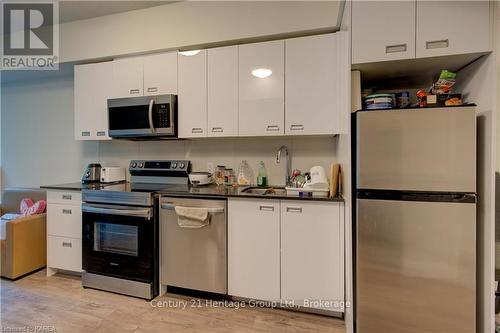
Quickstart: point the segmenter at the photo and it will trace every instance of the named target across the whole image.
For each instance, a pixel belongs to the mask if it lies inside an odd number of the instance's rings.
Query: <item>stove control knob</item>
[[[132,168],[136,168],[137,164],[136,162],[133,162],[131,166]]]
[[[183,169],[185,166],[185,164],[183,163],[179,163],[179,168]]]
[[[177,168],[177,162],[176,164],[175,162],[171,164],[171,166],[173,169]]]
[[[142,162],[141,161],[138,165],[139,168],[143,168],[144,167],[144,163]]]

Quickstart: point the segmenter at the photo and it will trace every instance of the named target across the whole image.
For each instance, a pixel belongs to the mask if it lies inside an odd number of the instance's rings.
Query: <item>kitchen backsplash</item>
[[[247,160],[256,176],[258,169],[258,164],[261,160],[265,163],[270,184],[279,185],[284,185],[285,165],[284,159],[280,164],[276,164],[276,152],[281,145],[285,145],[290,149],[292,168],[297,168],[303,171],[307,171],[313,166],[318,165],[328,168],[331,163],[335,162],[337,139],[333,137],[285,137],[281,138],[273,137],[271,138],[217,138],[174,141],[148,141],[144,142],[122,141],[115,140],[111,141],[104,141],[99,143],[99,162],[104,165],[111,166],[119,166],[128,167],[130,159],[184,159],[191,160],[193,167],[193,171],[207,171],[207,163],[212,163],[216,166],[221,165],[232,168],[237,172],[238,167],[241,160]]]

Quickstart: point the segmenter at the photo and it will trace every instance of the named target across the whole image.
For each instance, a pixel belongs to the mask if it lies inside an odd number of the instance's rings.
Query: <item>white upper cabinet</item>
[[[415,1],[352,1],[352,63],[356,64],[391,60],[410,59],[415,57]],[[425,23],[428,27],[432,25],[435,30],[438,26],[441,30],[451,22],[448,21],[454,21],[458,24],[462,24],[463,22],[458,21],[446,11],[441,11],[435,14],[439,16],[436,22],[426,21]],[[449,19],[443,19],[443,15]],[[467,23],[466,28],[470,27]]]
[[[491,44],[490,1],[417,1],[417,9],[416,54],[417,58],[421,57],[425,57],[449,55],[491,51]]]
[[[343,302],[344,298],[344,239],[343,216],[343,204],[327,202],[305,202],[295,201],[281,201],[281,298],[285,301],[293,300],[295,305],[302,306],[312,306],[303,301],[308,300],[325,301],[324,306],[317,306],[324,310],[343,312],[343,308],[326,302],[331,301]]]
[[[230,46],[228,47],[215,48],[208,50],[208,136],[221,137],[238,135],[238,46]]]
[[[179,137],[184,138],[207,137],[207,50],[202,50],[198,53],[193,55],[183,55],[181,51],[178,56],[178,119]]]
[[[259,136],[280,135],[284,135],[284,40],[275,41],[242,45],[239,46],[239,136]]]
[[[286,49],[285,68],[285,135],[317,135],[338,134],[339,132],[341,114],[347,114],[347,110],[341,110],[339,102],[341,98],[340,87],[342,78],[347,80],[346,74],[349,70],[349,63],[341,64],[340,52],[345,51],[339,41],[339,33],[289,39],[285,41]]]
[[[144,95],[149,96],[154,95],[173,94],[177,94],[177,52],[169,52],[167,53],[163,53],[150,55],[143,57],[144,81]]]
[[[101,63],[80,65],[75,66],[74,73],[74,113],[75,135],[75,140],[105,140],[110,139],[108,135],[107,98],[111,95],[112,79],[112,71],[113,67],[111,62],[105,62]]]
[[[132,57],[119,59],[113,61],[113,97],[116,98],[128,97],[143,96],[143,57]]]

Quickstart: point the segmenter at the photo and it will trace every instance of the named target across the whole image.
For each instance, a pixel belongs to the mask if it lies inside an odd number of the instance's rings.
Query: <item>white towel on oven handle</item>
[[[201,228],[209,224],[210,222],[208,208],[194,207],[175,206],[175,211],[177,215],[178,219],[178,225],[183,228]]]

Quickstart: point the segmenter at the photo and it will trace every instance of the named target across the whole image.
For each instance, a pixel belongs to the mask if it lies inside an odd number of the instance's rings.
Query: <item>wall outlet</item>
[[[208,162],[207,165],[207,172],[211,173],[212,174],[213,174],[215,170],[214,165],[214,163],[212,162]]]

